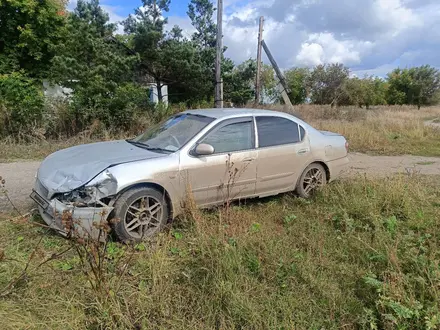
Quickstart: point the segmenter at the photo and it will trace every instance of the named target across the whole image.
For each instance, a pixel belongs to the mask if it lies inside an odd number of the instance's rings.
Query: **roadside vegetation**
[[[149,329],[234,329],[239,328],[262,329],[437,329],[440,325],[440,277],[439,268],[440,206],[439,177],[396,176],[378,180],[360,176],[355,179],[332,183],[310,201],[287,195],[262,200],[248,201],[245,205],[233,204],[229,207],[210,211],[198,211],[187,202],[187,213],[152,241],[130,247],[116,243],[108,243],[101,258],[96,256],[104,251],[102,246],[92,245],[84,247],[85,242],[65,240],[41,228],[31,226],[26,219],[3,217],[0,228],[0,315],[4,329],[88,328]],[[101,274],[98,278],[84,257],[101,261]],[[102,286],[96,289],[97,277]]]
[[[134,245],[63,239],[47,229],[38,217],[0,214],[0,317],[2,329],[394,329],[440,329],[440,177],[409,174],[379,179],[360,176],[331,184],[311,200],[303,200],[288,194],[207,211],[196,210],[189,198],[184,215],[151,241]],[[0,37],[0,162],[28,159],[40,160],[56,150],[79,144],[132,137],[172,114],[191,108],[211,108],[213,104],[215,43],[215,8],[210,0],[191,0],[187,13],[196,32],[185,38],[178,26],[165,30],[170,1],[142,0],[142,6],[123,22],[125,34],[119,36],[97,0],[78,0],[74,12],[67,11],[65,0],[15,1],[0,1],[0,31],[8,31]],[[307,68],[289,68],[285,73],[295,114],[317,128],[343,134],[349,142],[351,151],[387,155],[409,154],[440,157],[440,71],[428,65],[412,68],[397,68],[384,77],[353,77],[343,64],[336,63]],[[226,106],[267,108],[284,111],[273,70],[270,66],[263,65],[261,100],[268,104],[253,105],[256,60],[235,63],[225,56],[222,67]],[[70,88],[69,96],[54,98],[45,95],[43,85],[48,83]],[[154,104],[150,97],[153,86],[157,91],[158,103]],[[165,83],[168,88],[168,106],[161,89]],[[0,194],[6,193],[4,178],[0,178]],[[98,224],[100,230],[108,231],[108,224]]]
[[[440,107],[427,107],[420,110],[411,106],[379,106],[369,110],[352,107],[343,107],[333,108],[323,105],[296,105],[293,113],[319,129],[333,131],[344,135],[350,143],[350,151],[374,154],[389,155],[401,155],[405,154],[440,157],[440,128],[434,125],[429,125],[428,121],[432,122],[433,118],[440,118]],[[38,136],[39,129],[35,127],[35,134],[31,139],[16,140],[9,138],[0,140],[0,161],[6,162],[17,160],[40,160],[51,153],[61,149],[80,144],[106,140],[130,138],[139,134],[149,126],[170,115],[186,109],[182,106],[158,107],[154,113],[134,116],[132,125],[126,129],[122,129],[115,127],[108,127],[98,120],[94,121],[89,127],[80,133],[70,136],[61,133],[67,129],[68,123],[61,124],[56,138],[45,138],[43,134]],[[283,106],[268,105],[259,107],[283,111]],[[62,114],[55,112],[51,117],[53,121],[61,120]],[[201,103],[198,107],[209,107],[209,105]]]

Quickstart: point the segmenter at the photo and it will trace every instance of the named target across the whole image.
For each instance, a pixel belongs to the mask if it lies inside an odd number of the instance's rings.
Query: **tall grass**
[[[419,110],[415,107],[403,106],[384,106],[369,110],[352,107],[331,108],[330,106],[299,105],[295,107],[294,113],[318,129],[334,131],[344,135],[349,142],[351,151],[378,154],[400,155],[409,154],[424,156],[440,156],[440,128],[433,125],[427,125],[426,122],[435,118],[440,118],[440,107],[430,107]],[[53,128],[49,138],[45,135],[46,129],[36,127],[33,131],[33,135],[21,140],[14,137],[0,139],[0,161],[16,159],[40,159],[57,150],[77,144],[132,137],[139,134],[152,124],[157,122],[170,115],[186,109],[183,104],[170,107],[160,107],[153,113],[137,114],[133,119],[133,123],[127,131],[116,127],[108,127],[96,119],[85,131],[73,134],[68,123],[62,114],[64,110],[60,107],[60,114],[51,117],[53,122],[48,126]],[[280,106],[263,106],[274,110],[289,111]],[[198,108],[209,107],[209,104],[200,104]],[[58,116],[61,121],[57,121]]]
[[[0,299],[0,317],[7,328],[45,329],[49,328],[192,329],[433,329],[440,327],[439,300],[440,280],[439,263],[440,211],[438,186],[429,184],[434,178],[398,176],[379,181],[363,177],[331,184],[313,199],[309,201],[286,195],[277,198],[249,201],[246,205],[232,204],[228,210],[199,211],[187,205],[187,213],[153,241],[140,246],[132,259],[121,290],[111,295],[106,306],[99,304],[75,255],[69,254],[52,262],[16,286],[12,293]],[[4,252],[0,268],[0,290],[11,277],[19,271],[42,233],[23,224],[4,222],[0,228],[0,247]],[[69,243],[55,236],[45,235],[35,262],[62,250]],[[110,261],[125,248],[115,243],[107,254],[110,259],[107,271],[113,274],[119,271]]]
[[[344,135],[349,142],[352,151],[392,155],[410,154],[424,156],[440,156],[440,128],[426,124],[429,119],[440,117],[440,107],[431,107],[418,110],[414,107],[406,106],[400,106],[380,107],[370,110],[351,107],[333,108],[325,106],[299,105],[295,109],[295,113],[318,129],[333,131]]]

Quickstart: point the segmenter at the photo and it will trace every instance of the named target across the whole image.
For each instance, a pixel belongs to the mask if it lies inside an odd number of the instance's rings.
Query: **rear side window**
[[[301,142],[300,141],[299,125],[292,121],[284,118],[278,117],[263,116],[261,117],[256,117],[257,128],[258,132],[259,144],[259,148],[268,147],[289,144]]]

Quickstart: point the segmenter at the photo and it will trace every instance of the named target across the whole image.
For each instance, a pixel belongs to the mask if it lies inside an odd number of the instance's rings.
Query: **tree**
[[[209,0],[192,0],[189,4],[187,13],[196,31],[193,35],[193,41],[203,49],[211,49],[216,47],[216,33],[217,29],[216,25],[213,20],[213,16],[215,11],[213,3]]]
[[[267,64],[263,64],[261,68],[261,74],[260,79],[262,99],[262,102],[272,102],[278,100],[280,96],[280,94],[277,88],[277,80],[275,77],[275,72],[272,66]]]
[[[62,35],[63,41],[56,48],[57,54],[54,58],[51,80],[63,86],[74,90],[75,121],[79,125],[84,118],[95,117],[108,121],[121,114],[109,112],[110,105],[118,90],[124,83],[133,82],[136,56],[131,55],[124,46],[112,36],[116,28],[114,24],[110,24],[108,15],[99,5],[99,0],[84,1],[86,0],[79,0],[73,13],[69,14],[67,18],[67,23]],[[112,111],[119,112],[124,111],[115,107]]]
[[[440,89],[440,74],[439,70],[428,65],[424,65],[424,66],[412,68],[408,71],[412,79],[412,84],[410,90],[411,91],[410,98],[410,104],[418,105],[419,110],[422,105],[430,105],[434,104],[437,100],[436,96]]]
[[[386,104],[385,94],[387,86],[385,81],[378,77],[370,76],[366,76],[363,78],[354,77],[346,80],[343,87],[343,94],[339,101],[339,104],[344,105],[356,105],[362,108],[365,105],[368,110],[371,105],[381,105]]]
[[[65,21],[64,13],[65,3],[61,1],[53,0],[42,0],[38,1],[28,0],[1,0],[0,5],[0,73],[10,73],[14,71],[24,71],[30,78],[44,79],[50,68],[52,59],[54,55],[54,45],[58,43],[60,38],[59,34],[64,25]]]
[[[239,105],[244,105],[253,99],[255,95],[255,91],[254,86],[255,78],[257,67],[255,60],[249,59],[236,67],[232,69],[232,71],[226,73],[225,78],[224,77],[225,83],[224,96],[225,100],[233,103]]]
[[[211,100],[216,83],[215,78],[216,39],[217,26],[213,19],[216,8],[215,10],[213,3],[209,0],[192,0],[189,4],[187,13],[193,26],[196,30],[192,37],[192,40],[196,46],[200,55],[201,64],[203,65],[203,73],[199,78],[204,82],[199,94],[207,100]],[[223,78],[225,75],[222,70]]]
[[[308,82],[308,86],[310,90],[311,98],[312,102],[316,104],[331,104],[333,106],[338,104],[339,99],[343,96],[344,91],[343,89],[345,81],[349,78],[349,69],[342,64],[336,63],[337,64],[321,65],[316,66],[309,76]]]
[[[387,94],[387,99],[389,104],[406,104],[417,105],[419,109],[423,105],[429,105],[434,104],[438,100],[437,96],[440,90],[440,74],[439,70],[429,66],[428,64],[420,67],[408,68],[403,69],[397,68],[388,74],[388,78],[389,88]]]
[[[397,104],[401,105],[404,104],[408,104],[409,98],[408,96],[410,92],[410,87],[412,83],[412,79],[407,69],[402,70],[399,67],[388,74],[388,78],[389,88],[387,94],[387,100],[388,104],[392,104],[393,105]]]
[[[203,81],[204,74],[200,56],[193,42],[182,37],[182,29],[175,25],[170,32],[164,30],[167,19],[162,15],[169,10],[170,0],[164,0],[159,1],[149,0],[144,0],[142,8],[135,10],[135,14],[130,16],[124,23],[124,27],[131,39],[131,45],[133,49],[138,55],[140,60],[137,69],[142,77],[146,77],[152,79],[157,88],[159,101],[163,101],[162,88],[165,84],[169,86],[169,91],[173,94],[172,99],[175,101],[194,99],[206,85]]]
[[[389,88],[387,94],[387,99],[389,104],[410,104],[417,105],[419,108],[423,105],[429,105],[434,104],[438,100],[437,96],[440,90],[440,71],[428,65],[424,65],[424,66],[407,69],[403,69],[397,68],[388,74],[388,80]]]
[[[34,80],[27,77],[18,72],[14,72],[10,74],[0,74],[0,135],[13,135],[13,137],[20,137],[29,138],[34,131],[32,128],[41,121],[44,102],[43,94],[40,86],[36,85]]]
[[[300,104],[305,102],[307,97],[307,82],[309,78],[310,72],[308,68],[293,68],[284,72],[284,73],[288,86],[291,91],[289,97],[293,104]]]
[[[97,82],[95,87],[104,91],[108,90],[122,81],[131,81],[133,74],[133,65],[134,57],[129,57],[126,49],[119,44],[113,37],[116,26],[110,23],[108,14],[100,6],[98,0],[85,1],[79,0],[73,13],[68,16],[67,25],[64,31],[62,43],[56,48],[57,54],[52,61],[54,65],[52,79],[56,82],[75,90],[79,88],[91,88]]]

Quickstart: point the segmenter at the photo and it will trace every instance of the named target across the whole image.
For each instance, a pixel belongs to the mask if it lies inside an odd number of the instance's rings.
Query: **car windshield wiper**
[[[174,151],[170,150],[164,148],[156,147],[152,147],[147,144],[140,142],[132,140],[126,140],[126,142],[127,142],[141,148],[151,151],[168,152],[170,153]]]

